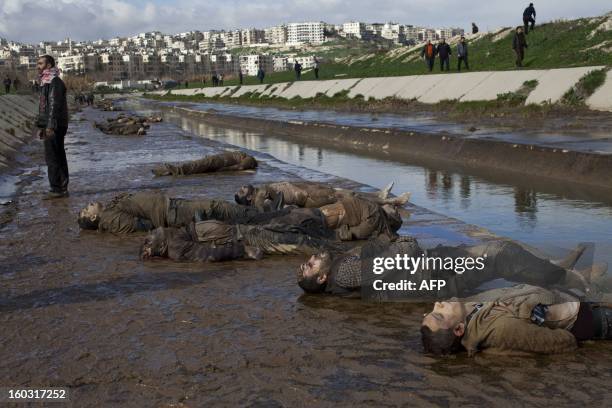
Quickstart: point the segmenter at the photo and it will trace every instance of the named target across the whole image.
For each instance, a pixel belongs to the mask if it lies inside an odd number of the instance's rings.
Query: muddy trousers
[[[67,190],[69,179],[68,167],[64,145],[64,139],[67,132],[67,127],[56,128],[53,137],[44,139],[45,158],[48,169],[48,176],[50,187],[52,192],[63,192]]]
[[[581,302],[578,314],[574,323],[570,331],[573,333],[577,340],[581,341],[590,340],[612,340],[612,309],[609,304],[605,304],[586,302]]]
[[[465,68],[469,70],[468,57],[466,56],[458,56],[458,63],[457,70],[461,72],[461,68],[462,62],[465,64]]]

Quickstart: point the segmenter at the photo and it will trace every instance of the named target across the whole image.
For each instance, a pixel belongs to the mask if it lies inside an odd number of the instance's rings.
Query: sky
[[[331,23],[340,23],[348,21],[383,22],[391,21],[429,27],[460,27],[468,29],[472,21],[476,22],[482,30],[491,30],[500,27],[520,24],[523,10],[529,3],[513,0],[500,1],[494,0],[0,0],[0,37],[15,41],[33,43],[45,40],[60,40],[69,37],[75,40],[91,40],[133,35],[147,31],[160,31],[170,34],[193,30],[226,29],[253,27],[262,28],[289,22],[312,21],[323,21]],[[537,21],[546,21],[600,15],[612,11],[612,3],[608,0],[543,0],[534,2],[537,12]]]

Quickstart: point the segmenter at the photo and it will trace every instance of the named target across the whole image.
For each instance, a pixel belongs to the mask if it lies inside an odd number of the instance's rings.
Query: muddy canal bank
[[[40,201],[47,187],[43,157],[33,144],[22,172],[22,185],[14,199],[16,212],[0,230],[0,383],[5,386],[70,386],[71,406],[97,407],[103,405],[154,406],[319,406],[358,405],[385,406],[478,405],[493,406],[554,404],[558,406],[603,405],[609,397],[606,391],[612,376],[611,344],[587,344],[575,354],[520,359],[487,356],[434,359],[422,355],[418,331],[422,314],[430,305],[412,304],[372,305],[344,299],[304,296],[295,283],[295,267],[303,260],[298,257],[274,257],[258,262],[235,262],[203,265],[162,261],[141,263],[136,255],[142,236],[120,237],[78,231],[76,211],[91,200],[107,200],[122,191],[162,189],[175,196],[190,197],[201,195],[230,199],[238,185],[301,178],[333,182],[337,185],[360,188],[359,184],[274,159],[270,154],[254,152],[263,164],[256,172],[174,178],[153,178],[150,170],[155,163],[194,159],[228,146],[166,122],[154,125],[144,138],[107,136],[93,128],[91,122],[108,115],[87,109],[73,118],[66,141],[71,177],[70,198],[56,201]],[[488,236],[487,232],[412,205],[412,215],[401,232],[418,236],[426,244],[472,242]],[[210,133],[227,131],[223,128],[208,127]]]

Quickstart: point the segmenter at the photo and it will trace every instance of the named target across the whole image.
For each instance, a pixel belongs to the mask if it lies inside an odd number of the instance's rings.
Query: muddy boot
[[[551,260],[550,262],[565,269],[572,269],[576,264],[586,249],[585,245],[578,245],[569,255],[564,258],[556,260]]]
[[[396,206],[403,206],[409,201],[411,194],[410,192],[406,192],[400,195],[400,196],[388,199],[385,200],[385,204],[390,204]]]
[[[388,198],[388,196],[392,189],[394,185],[394,182],[391,182],[383,189],[378,192],[377,195],[379,198],[384,200]]]
[[[608,268],[608,264],[605,262],[597,264],[591,266],[591,267],[575,271],[579,274],[585,278],[587,282],[592,283],[602,279],[606,275]]]

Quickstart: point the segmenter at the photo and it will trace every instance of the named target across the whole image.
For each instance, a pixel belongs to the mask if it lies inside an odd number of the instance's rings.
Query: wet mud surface
[[[146,137],[107,136],[94,129],[89,121],[104,115],[87,109],[73,121],[66,142],[71,175],[70,197],[60,201],[40,201],[47,187],[40,146],[30,146],[30,167],[24,169],[25,180],[14,198],[13,214],[0,229],[0,386],[70,386],[71,406],[262,406],[411,406],[606,405],[612,396],[609,385],[612,378],[612,344],[587,344],[575,354],[532,358],[504,358],[487,356],[435,359],[422,355],[418,331],[421,315],[431,306],[419,304],[367,304],[356,300],[304,296],[295,283],[295,267],[303,260],[298,257],[276,257],[257,262],[235,262],[220,264],[172,263],[164,260],[142,263],[136,257],[142,236],[123,237],[79,231],[75,218],[79,208],[93,200],[107,200],[120,191],[160,188],[181,197],[204,195],[229,199],[238,186],[247,182],[259,183],[294,178],[335,181],[327,175],[278,162],[267,156],[259,171],[180,178],[153,178],[149,170],[156,162],[194,159],[221,148],[220,144],[193,136],[168,123],[154,125]],[[426,231],[418,236],[427,244],[476,240],[488,233],[415,207],[403,233]],[[336,179],[335,184],[350,187],[356,184]]]

